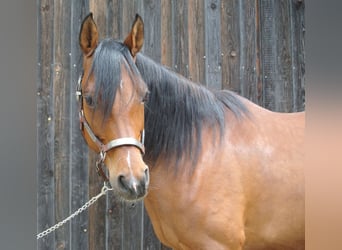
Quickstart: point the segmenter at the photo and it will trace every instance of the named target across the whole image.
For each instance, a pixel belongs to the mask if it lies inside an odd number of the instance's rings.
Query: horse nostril
[[[125,176],[121,175],[118,177],[118,181],[120,185],[122,188],[127,190],[129,189],[128,184],[125,179],[126,179]]]
[[[147,183],[148,185],[149,181],[149,170],[147,167],[144,171],[145,179],[145,183]]]
[[[117,177],[118,185],[127,195],[133,196],[136,198],[141,197],[145,194],[148,187],[149,181],[149,173],[148,169],[144,169],[144,175],[139,180],[132,176],[120,175]]]

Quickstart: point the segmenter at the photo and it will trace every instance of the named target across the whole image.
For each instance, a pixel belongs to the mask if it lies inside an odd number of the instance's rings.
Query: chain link
[[[107,191],[112,190],[112,188],[107,186],[105,181],[103,188],[102,186],[101,192],[98,195],[93,197],[81,207],[76,211],[68,217],[63,220],[59,222],[53,226],[42,232],[38,234],[37,235],[37,240],[44,237],[54,231],[79,214],[85,210],[98,200],[101,196],[105,195]]]

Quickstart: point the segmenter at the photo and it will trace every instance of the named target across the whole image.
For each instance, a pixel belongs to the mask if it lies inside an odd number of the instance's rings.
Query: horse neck
[[[145,160],[150,164],[154,164],[158,158],[162,156],[167,165],[173,166],[176,172],[182,161],[191,159],[193,165],[195,165],[201,150],[201,140],[202,130],[209,126],[216,127],[222,132],[224,125],[224,112],[221,103],[217,103],[215,95],[203,87],[194,83],[179,75],[156,63],[145,56],[141,55],[137,57],[136,64],[139,71],[150,91],[150,97],[145,109],[145,122],[146,138],[145,142],[146,150]]]

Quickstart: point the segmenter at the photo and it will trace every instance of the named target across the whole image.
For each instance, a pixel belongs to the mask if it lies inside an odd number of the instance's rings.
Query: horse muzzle
[[[137,200],[141,199],[145,197],[147,193],[149,185],[149,171],[148,167],[146,167],[141,176],[137,177],[129,173],[130,174],[120,174],[116,177],[114,178],[110,178],[110,182],[112,186],[118,195],[125,200],[131,201],[133,200]]]

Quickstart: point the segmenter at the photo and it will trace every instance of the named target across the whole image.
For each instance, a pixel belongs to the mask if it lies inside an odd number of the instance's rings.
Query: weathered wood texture
[[[37,231],[40,232],[66,217],[81,206],[91,197],[98,194],[102,186],[101,178],[97,175],[94,168],[96,155],[89,151],[79,131],[77,105],[74,94],[76,82],[82,66],[82,59],[78,44],[78,34],[81,22],[88,12],[92,11],[102,38],[111,37],[122,40],[129,31],[136,12],[141,15],[145,24],[145,41],[143,53],[190,79],[213,89],[231,89],[260,105],[272,110],[283,112],[291,112],[304,110],[305,102],[304,79],[304,1],[288,0],[191,0],[187,1],[157,0],[78,0],[66,1],[38,0],[38,33],[37,132],[38,165],[37,169],[38,191],[38,220]],[[38,242],[38,249],[167,249],[156,238],[142,202],[132,203],[123,203],[110,193],[103,197],[88,210],[76,217],[72,221]]]

